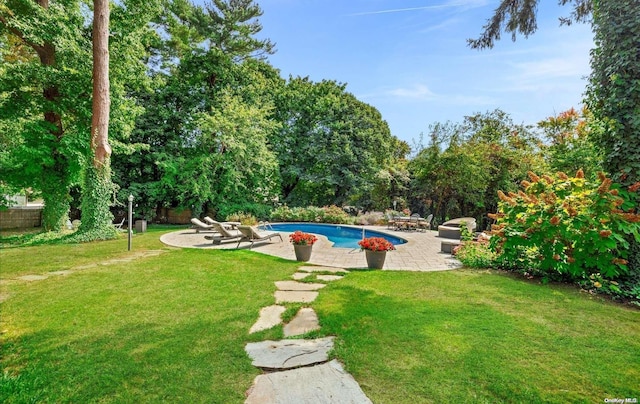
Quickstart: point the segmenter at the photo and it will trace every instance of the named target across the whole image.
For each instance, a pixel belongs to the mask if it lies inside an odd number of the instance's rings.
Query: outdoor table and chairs
[[[417,230],[424,229],[422,230],[430,229],[430,223],[433,216],[434,215],[430,215],[426,218],[422,218],[419,214],[414,214],[410,216],[402,216],[394,217],[392,220],[393,229],[401,231],[406,230]]]

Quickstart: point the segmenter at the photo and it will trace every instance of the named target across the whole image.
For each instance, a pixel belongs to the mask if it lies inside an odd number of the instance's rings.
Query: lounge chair
[[[196,218],[191,218],[191,223],[193,224],[192,228],[194,228],[196,233],[198,233],[201,231],[215,231],[215,230],[212,225],[207,224],[203,222]]]
[[[239,230],[235,229],[227,229],[220,223],[217,222],[210,225],[212,228],[218,235],[205,236],[205,239],[212,240],[214,244],[219,244],[223,241],[235,240],[243,238],[243,234]]]
[[[205,222],[210,225],[218,223],[220,224],[227,229],[234,229],[242,223],[238,222],[220,222],[216,221],[208,216],[205,216],[204,219]]]
[[[237,227],[237,228],[240,233],[242,233],[242,238],[238,242],[237,248],[241,242],[246,241],[251,243],[249,248],[251,249],[255,241],[265,241],[269,240],[274,237],[279,237],[281,242],[283,241],[282,237],[280,233],[275,231],[262,231],[255,228],[251,226],[241,225]]]

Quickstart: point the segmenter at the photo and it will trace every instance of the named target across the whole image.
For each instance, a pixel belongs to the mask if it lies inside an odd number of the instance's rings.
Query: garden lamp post
[[[130,194],[128,197],[128,251],[132,250],[131,249],[132,241],[132,204],[134,197]]]

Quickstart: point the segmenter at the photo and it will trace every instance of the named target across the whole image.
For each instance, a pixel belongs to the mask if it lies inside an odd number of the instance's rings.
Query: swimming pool
[[[333,247],[344,248],[361,248],[357,243],[362,239],[362,228],[352,227],[340,225],[328,224],[300,223],[279,223],[270,225],[269,230],[288,232],[293,232],[297,230],[304,232],[319,234],[327,237],[330,241],[334,243]],[[403,244],[408,242],[404,239],[376,231],[365,229],[365,237],[383,237],[395,245]]]

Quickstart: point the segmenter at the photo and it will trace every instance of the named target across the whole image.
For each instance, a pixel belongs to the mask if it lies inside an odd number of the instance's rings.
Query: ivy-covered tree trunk
[[[610,0],[606,1],[594,1],[593,22],[596,47],[591,54],[591,62],[592,70],[588,92],[589,107],[600,125],[594,132],[596,141],[604,151],[605,159],[605,168],[616,182],[628,186],[640,181],[640,51],[640,8],[637,3],[624,0]],[[631,242],[630,266],[640,274],[640,248],[638,244]]]
[[[42,175],[47,178],[42,180],[41,190],[44,202],[44,208],[42,214],[42,226],[45,231],[56,231],[62,229],[65,225],[69,217],[69,213],[71,197],[69,191],[69,180],[66,167],[61,167],[62,164],[58,164],[48,169],[44,169]]]
[[[100,239],[113,237],[116,229],[111,225],[113,217],[109,210],[110,198],[113,192],[113,185],[111,179],[110,161],[111,149],[108,142],[108,130],[110,106],[109,83],[109,52],[108,48],[109,8],[109,0],[94,0],[93,43],[93,94],[91,140],[91,150],[93,154],[92,163],[87,165],[82,200],[82,221],[81,232],[89,235],[88,239]]]

